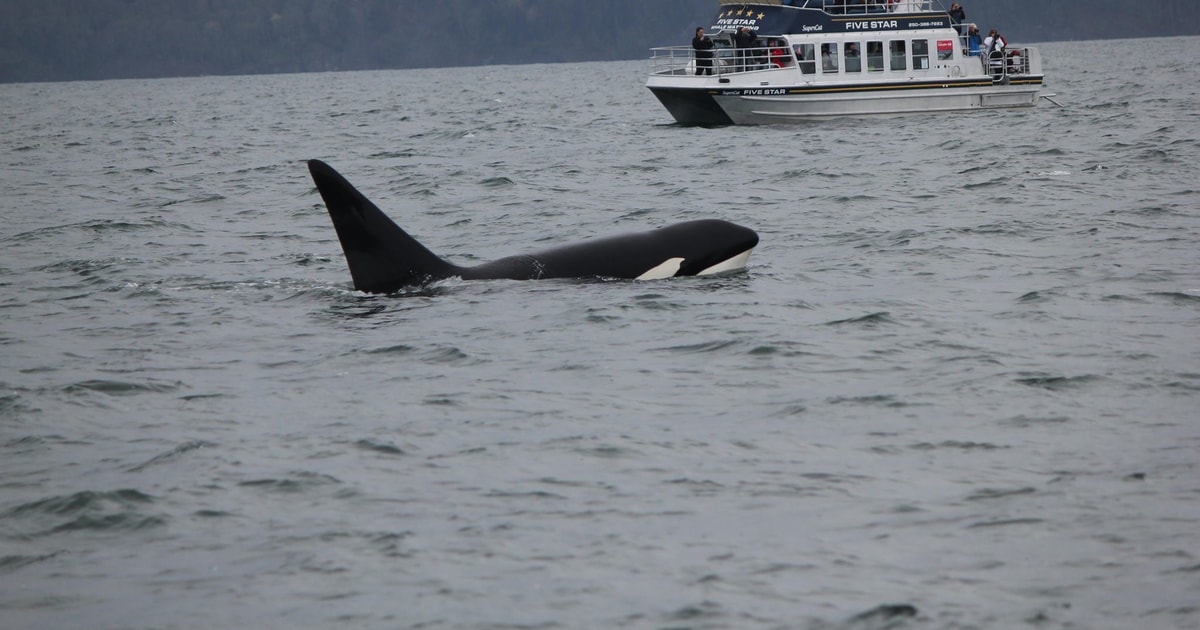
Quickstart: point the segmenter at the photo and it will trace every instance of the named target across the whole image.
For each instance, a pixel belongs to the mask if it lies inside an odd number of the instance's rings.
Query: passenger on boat
[[[1019,50],[1013,50],[1008,53],[1007,58],[1008,72],[1011,74],[1023,72],[1023,58]]]
[[[993,28],[989,32],[988,37],[983,40],[982,47],[985,53],[990,57],[992,52],[998,50],[1002,51],[1006,44],[1005,40],[1003,38],[998,32],[998,30]]]
[[[838,64],[837,59],[836,44],[822,44],[821,52],[822,62],[822,68],[823,72],[836,72]]]
[[[704,32],[703,27],[697,27],[692,42],[696,64],[695,75],[699,76],[703,74],[712,75],[712,63],[714,43]]]
[[[739,70],[748,70],[753,65],[757,64],[755,58],[758,54],[749,50],[758,47],[757,34],[747,26],[741,26],[737,31],[733,37],[735,47],[737,51]]]
[[[967,37],[968,51],[968,56],[980,56],[983,42],[982,37],[976,25],[974,24],[970,24]]]
[[[786,44],[783,40],[777,39],[770,39],[768,45],[770,48],[769,53],[771,64],[779,68],[782,68],[791,64],[791,56],[787,52]]]
[[[957,3],[952,3],[949,12],[950,19],[956,30],[961,36],[962,32],[962,26],[966,21],[965,11],[961,5]]]
[[[998,80],[1003,77],[1005,69],[1004,52],[1005,42],[996,29],[991,29],[988,37],[983,40],[983,49],[987,57],[988,66],[989,70],[992,75],[994,80]]]

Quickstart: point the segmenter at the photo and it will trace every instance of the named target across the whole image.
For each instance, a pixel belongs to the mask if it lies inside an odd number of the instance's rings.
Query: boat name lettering
[[[779,95],[786,94],[786,88],[753,88],[751,89],[729,90],[722,91],[722,95]]]
[[[894,20],[886,20],[882,21],[848,21],[846,24],[846,29],[851,31],[860,30],[894,29],[898,27],[898,21]]]
[[[746,26],[757,29],[757,19],[733,18],[723,18],[716,21],[715,26],[727,28],[733,27]]]
[[[806,32],[823,31],[824,29],[824,25],[818,25],[805,25],[802,27],[802,31],[808,33]]]

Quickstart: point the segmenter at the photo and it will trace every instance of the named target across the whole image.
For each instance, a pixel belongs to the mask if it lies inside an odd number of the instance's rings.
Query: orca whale
[[[448,278],[524,280],[558,278],[579,278],[654,279],[712,274],[742,269],[759,239],[754,230],[721,220],[709,219],[684,222],[649,231],[593,239],[501,259],[471,267],[458,266],[441,259],[404,231],[330,166],[316,159],[308,161],[310,173],[331,217],[348,264],[355,289],[370,293],[387,293]]]

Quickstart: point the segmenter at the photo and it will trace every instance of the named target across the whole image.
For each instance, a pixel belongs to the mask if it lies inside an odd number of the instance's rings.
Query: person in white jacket
[[[1006,42],[1003,37],[999,34],[997,29],[991,29],[988,35],[983,41],[982,48],[986,56],[990,56],[990,54],[993,50],[1003,52]]]

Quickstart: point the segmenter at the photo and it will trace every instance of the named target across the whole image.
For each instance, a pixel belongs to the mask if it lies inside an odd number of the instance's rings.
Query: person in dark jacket
[[[757,33],[748,27],[742,26],[737,31],[733,37],[735,48],[739,49],[737,52],[739,59],[739,64],[742,64],[741,70],[748,70],[746,66],[759,63],[752,57],[757,57],[757,51],[746,51],[758,46]]]
[[[965,11],[961,5],[957,3],[952,3],[949,11],[949,15],[952,23],[961,36],[963,32],[963,27],[962,25],[966,23],[966,18]]]
[[[713,56],[714,42],[706,36],[702,27],[697,27],[695,33],[695,35],[692,41],[696,63],[695,75],[699,76],[700,74],[712,75],[712,60]]]

